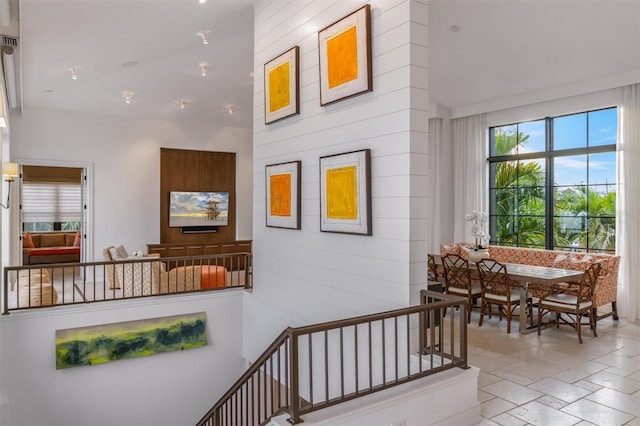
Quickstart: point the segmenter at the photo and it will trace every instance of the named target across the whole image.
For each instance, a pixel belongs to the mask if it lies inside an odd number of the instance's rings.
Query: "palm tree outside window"
[[[617,107],[490,128],[490,190],[489,229],[492,244],[511,246],[594,252],[615,252]]]

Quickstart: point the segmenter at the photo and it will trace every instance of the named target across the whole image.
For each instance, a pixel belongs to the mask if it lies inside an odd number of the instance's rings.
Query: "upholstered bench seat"
[[[76,258],[80,253],[80,247],[71,246],[69,247],[46,247],[32,248],[28,249],[29,256],[41,256],[64,255],[76,255]]]
[[[201,289],[217,288],[226,286],[227,273],[227,269],[223,266],[211,265],[201,265]]]
[[[160,273],[160,287],[157,292],[161,294],[225,287],[227,278],[227,270],[225,267],[213,265],[187,265],[173,268],[167,272]]]
[[[29,265],[80,262],[81,242],[81,236],[80,231],[72,233],[61,231],[39,233],[27,232],[23,233],[23,265]]]

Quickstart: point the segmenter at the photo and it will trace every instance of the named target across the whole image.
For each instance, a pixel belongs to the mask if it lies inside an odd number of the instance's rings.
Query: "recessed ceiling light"
[[[132,99],[134,95],[134,92],[126,91],[122,93],[126,104],[130,104]]]
[[[122,67],[131,67],[136,65],[140,62],[136,61],[129,61],[122,64]]]
[[[201,38],[203,44],[206,45],[208,44],[207,33],[208,35],[209,31],[202,31],[204,32],[199,32],[198,34]]]
[[[459,32],[461,29],[461,27],[457,25],[454,24],[449,27],[452,32]]]
[[[200,4],[202,4],[206,3],[207,0],[198,0]]]

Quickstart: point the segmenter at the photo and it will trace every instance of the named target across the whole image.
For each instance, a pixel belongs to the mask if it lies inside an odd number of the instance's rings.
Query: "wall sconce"
[[[14,180],[14,177],[18,175],[18,163],[2,162],[2,174],[8,176],[5,180],[8,184],[8,191],[6,205],[0,204],[1,207],[5,209],[9,209],[10,195],[11,184]]]

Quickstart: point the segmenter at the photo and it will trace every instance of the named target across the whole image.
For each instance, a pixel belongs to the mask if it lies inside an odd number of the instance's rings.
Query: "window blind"
[[[82,212],[81,189],[80,184],[58,183],[36,183],[24,182],[22,188],[22,200],[23,222],[57,222],[80,221]]]

